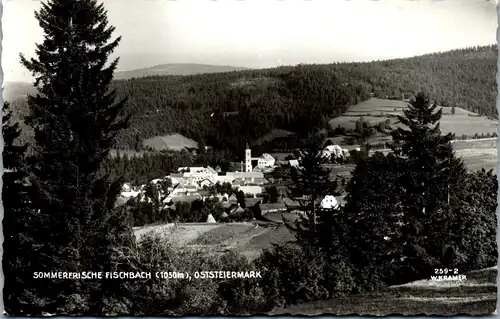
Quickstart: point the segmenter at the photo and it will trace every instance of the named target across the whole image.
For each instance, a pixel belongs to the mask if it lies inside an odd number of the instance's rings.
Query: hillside
[[[397,314],[406,316],[423,314],[428,315],[450,316],[462,314],[473,315],[492,315],[496,309],[497,295],[497,286],[496,282],[497,272],[497,266],[468,273],[465,281],[441,281],[421,280],[398,286],[393,286],[386,290],[373,293],[369,293],[295,305],[285,308],[277,308],[268,314],[282,316],[286,314],[311,316],[322,315],[357,315],[380,316]]]
[[[495,115],[496,84],[495,80],[497,53],[496,45],[431,54],[412,58],[360,63],[337,63],[321,65],[304,65],[232,72],[178,76],[155,76],[115,81],[114,85],[120,96],[128,96],[127,113],[132,115],[132,128],[119,135],[116,147],[124,149],[133,149],[137,140],[177,133],[220,149],[229,150],[239,155],[247,142],[252,145],[275,129],[293,132],[300,139],[314,128],[326,128],[330,119],[340,116],[370,97],[410,97],[413,92],[423,90],[428,92],[440,105],[450,106],[481,114]],[[459,123],[455,129],[462,129]]]
[[[396,116],[403,116],[403,111],[407,106],[409,102],[387,99],[371,98],[349,108],[349,110],[338,117],[332,119],[328,122],[332,128],[341,127],[348,129],[354,129],[357,121],[361,119],[375,126],[382,122],[393,128],[403,127]],[[471,137],[477,134],[488,133],[492,134],[497,132],[498,121],[491,119],[486,116],[481,116],[473,112],[457,107],[455,109],[455,114],[452,114],[451,107],[443,107],[443,115],[440,122],[441,131],[445,134],[452,133],[459,137],[464,135]],[[370,140],[373,143],[379,143],[384,141],[391,140],[391,136],[383,136],[379,134]],[[344,137],[340,136],[332,139],[332,142],[343,144]]]
[[[136,78],[148,76],[153,76],[160,75],[158,76],[175,75],[190,75],[208,73],[217,73],[247,70],[248,68],[230,66],[208,65],[204,64],[182,63],[175,63],[171,64],[166,64],[158,65],[147,68],[125,71],[120,71],[115,73],[115,79],[118,80]]]
[[[368,99],[371,93],[377,97],[401,97],[420,90],[426,91],[443,106],[452,106],[481,114],[495,114],[496,85],[495,80],[497,52],[496,47],[492,46],[439,53],[406,59],[360,63],[338,63],[323,65],[308,65],[212,74],[206,74],[178,77],[174,76],[152,77],[116,82],[119,92],[127,92],[130,97],[129,111],[135,114],[133,124],[140,132],[141,138],[178,133],[197,141],[203,140],[206,144],[240,153],[247,141],[252,145],[268,133],[275,129],[291,131],[301,137],[307,134],[313,127],[324,126],[329,119],[345,113],[350,107]],[[120,144],[126,146],[136,139],[135,133],[128,132],[120,135]],[[224,112],[240,111],[230,116],[223,116]]]

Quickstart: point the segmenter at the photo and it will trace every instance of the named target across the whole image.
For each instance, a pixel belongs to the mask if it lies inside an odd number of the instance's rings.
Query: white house
[[[264,168],[265,167],[272,167],[274,166],[276,161],[275,160],[270,154],[266,153],[263,153],[258,159],[258,167]]]
[[[213,180],[208,179],[204,179],[198,182],[198,184],[199,188],[204,188],[205,186],[208,187],[213,186],[215,184]]]
[[[167,203],[172,201],[175,197],[184,196],[195,193],[196,192],[196,188],[189,185],[185,185],[182,183],[178,183],[180,184],[175,185],[168,195],[163,201],[163,203]]]
[[[199,187],[200,183],[205,180],[208,180],[215,184],[216,178],[218,174],[216,170],[210,167],[205,168],[203,167],[190,167],[188,171],[183,173],[183,179],[185,183],[194,186]]]
[[[321,208],[327,209],[338,208],[339,206],[337,199],[333,196],[332,195],[328,195],[324,197],[320,203]]]
[[[246,195],[252,195],[253,197],[257,197],[255,196],[263,193],[263,190],[261,186],[237,186],[235,187],[239,190],[237,191],[244,191],[242,192]]]
[[[122,191],[125,192],[130,192],[132,190],[132,186],[128,183],[124,183],[122,187]]]
[[[241,181],[241,185],[251,184],[255,184],[260,185],[264,184],[266,181],[262,172],[229,172],[225,174],[227,175],[225,176],[232,176],[234,181],[235,179],[239,179]]]
[[[294,159],[296,160],[289,160],[289,165],[292,167],[298,167],[299,165],[299,164],[298,160]]]
[[[338,145],[329,145],[327,146],[326,146],[322,153],[323,156],[329,158],[338,158],[344,156],[342,148]]]
[[[245,172],[250,173],[254,170],[253,169],[252,161],[257,161],[257,167],[262,168],[268,167],[272,167],[275,165],[276,161],[273,156],[267,153],[262,154],[261,156],[256,158],[252,158],[252,153],[250,148],[248,144],[247,144],[245,152]]]

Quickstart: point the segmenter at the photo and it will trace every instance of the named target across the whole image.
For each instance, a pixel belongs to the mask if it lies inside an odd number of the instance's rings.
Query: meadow
[[[403,115],[403,111],[407,106],[409,102],[395,100],[372,98],[350,107],[348,111],[338,117],[331,119],[329,122],[333,129],[339,125],[347,129],[354,129],[357,120],[362,118],[374,125],[389,120],[391,127],[400,127],[401,125],[396,115]],[[480,116],[474,113],[458,107],[455,108],[455,113],[453,116],[451,107],[443,107],[443,115],[440,121],[440,126],[443,133],[455,133],[456,137],[464,134],[468,136],[473,136],[474,134],[491,133],[497,132],[498,121],[490,119],[484,116]]]
[[[252,223],[218,223],[214,224],[200,223],[187,223],[155,225],[134,228],[134,233],[138,240],[143,234],[153,231],[169,237],[178,245],[184,248],[189,247],[197,249],[201,248],[213,252],[224,252],[229,250],[233,250],[242,254],[251,260],[259,256],[263,250],[272,248],[274,244],[282,244],[295,238],[284,225],[277,225],[272,223],[258,222]]]

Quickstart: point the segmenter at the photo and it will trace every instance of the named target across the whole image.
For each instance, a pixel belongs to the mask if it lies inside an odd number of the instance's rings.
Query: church
[[[253,170],[253,166],[252,161],[257,161],[257,167],[261,168],[272,167],[274,166],[276,161],[275,160],[270,154],[266,153],[263,154],[259,157],[252,158],[251,149],[248,143],[246,144],[245,157],[245,172],[252,172]]]

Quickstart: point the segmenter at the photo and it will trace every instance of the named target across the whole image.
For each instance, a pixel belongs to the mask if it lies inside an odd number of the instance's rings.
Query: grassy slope
[[[390,119],[392,128],[401,126],[396,115],[403,115],[402,111],[406,106],[407,102],[393,100],[373,98],[351,107],[348,112],[339,117],[329,120],[332,127],[342,126],[348,128],[355,128],[355,122],[362,117],[367,121],[374,124]],[[460,108],[456,108],[455,115],[451,115],[451,108],[443,107],[443,115],[440,126],[443,133],[454,133],[458,136],[465,134],[469,136],[476,134],[497,132],[498,121],[492,120],[486,117],[468,116],[477,114],[471,112]],[[470,170],[475,170],[483,168],[496,170],[497,162],[497,156],[496,139],[489,140],[467,141],[455,141],[455,148],[457,155],[462,157],[465,163]],[[385,136],[377,135],[370,140],[371,143],[379,143],[391,140],[391,136]],[[337,143],[345,147],[345,137],[339,136],[340,137],[331,138],[332,142]],[[343,173],[348,172],[353,168],[348,166],[337,168],[334,173]],[[358,147],[356,146],[346,147],[348,148]]]
[[[289,240],[293,240],[293,236],[284,226],[272,227],[257,226],[252,223],[207,224],[179,224],[175,230],[172,224],[164,225],[153,225],[144,227],[136,228],[134,232],[137,238],[150,231],[159,232],[168,236],[180,245],[187,245],[195,247],[217,248],[218,252],[233,249],[245,255],[251,259],[256,257],[265,249],[272,248],[274,244],[282,244]]]
[[[408,102],[384,99],[373,98],[350,107],[348,111],[341,116],[330,120],[330,125],[334,128],[339,125],[344,127],[353,129],[357,120],[362,117],[374,125],[387,120],[390,120],[392,127],[398,127],[400,124],[396,116],[403,115],[403,110],[407,105]],[[491,120],[484,116],[478,117],[468,115],[478,115],[460,108],[456,108],[455,115],[451,115],[451,107],[443,107],[443,116],[441,120],[441,129],[445,134],[451,132],[459,136],[463,134],[470,135],[485,133],[490,133],[497,132],[498,121]]]
[[[497,293],[496,281],[497,271],[496,267],[468,273],[466,281],[461,282],[457,281],[437,284],[429,280],[422,280],[400,286],[391,287],[385,291],[314,302],[310,302],[281,309],[275,309],[269,314],[276,315],[321,315],[325,314],[342,315],[356,314],[363,315],[389,315],[393,314],[404,315],[456,315],[460,314],[477,315],[484,315],[493,313],[496,309]]]

